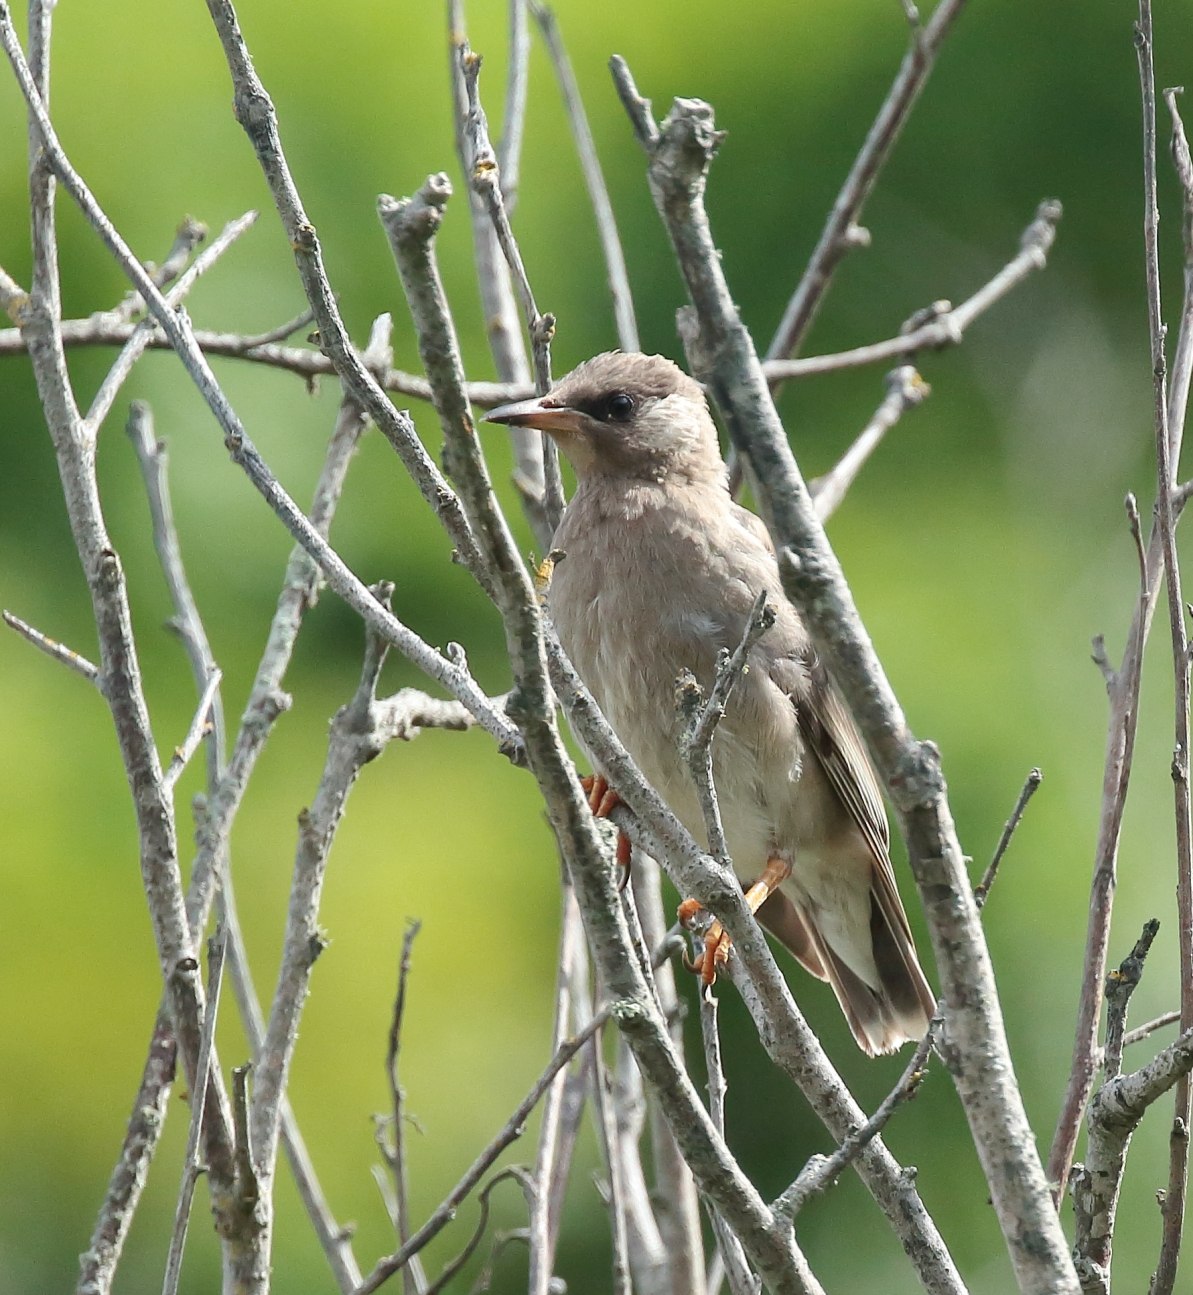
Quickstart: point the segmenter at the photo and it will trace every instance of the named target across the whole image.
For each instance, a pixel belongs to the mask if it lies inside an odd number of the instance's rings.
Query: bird
[[[796,608],[783,597],[775,549],[762,520],[733,500],[712,417],[701,386],[665,356],[613,351],[584,361],[539,397],[492,408],[488,421],[547,432],[575,470],[576,486],[552,540],[556,558],[547,592],[547,611],[566,654],[640,770],[697,840],[704,838],[704,817],[681,747],[683,724],[676,702],[676,679],[687,670],[708,692],[721,654],[739,646],[759,593],[773,599],[775,621],[753,646],[712,740],[712,768],[728,851],[758,918],[807,971],[830,984],[859,1047],[871,1057],[923,1037],[937,1004],[918,957],[891,863],[889,829],[879,785],[856,728]],[[716,927],[699,962],[707,983],[727,956],[728,944]],[[599,770],[594,805],[612,803]],[[685,900],[681,917],[700,906]]]

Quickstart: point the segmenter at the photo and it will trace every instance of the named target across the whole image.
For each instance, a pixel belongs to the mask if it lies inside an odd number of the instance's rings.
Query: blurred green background
[[[1102,631],[1116,660],[1135,594],[1135,561],[1121,506],[1128,489],[1151,507],[1150,382],[1142,279],[1139,114],[1131,4],[1003,2],[964,13],[864,218],[874,244],[845,262],[806,353],[882,339],[929,301],[964,298],[1009,258],[1041,197],[1060,197],[1066,213],[1050,266],[974,327],[963,348],[921,360],[933,398],[895,430],[830,527],[867,623],[915,730],[941,746],[962,842],[981,868],[1032,764],[1046,775],[986,913],[1016,1061],[1037,1136],[1046,1149],[1068,1067],[1098,806],[1107,708],[1088,642]],[[405,919],[422,918],[405,1033],[414,1218],[425,1217],[524,1093],[548,1054],[557,921],[557,863],[532,781],[503,763],[483,735],[429,734],[365,770],[332,857],[322,918],[332,943],[317,967],[293,1071],[292,1098],[338,1218],[355,1221],[365,1267],[392,1242],[374,1185],[371,1114],[387,1104],[382,1060]],[[105,706],[84,683],[7,633],[0,637],[4,843],[0,864],[0,1291],[71,1289],[125,1124],[160,992],[128,798]],[[897,0],[760,0],[749,7],[643,0],[558,8],[620,220],[646,348],[682,358],[673,323],[683,292],[604,64],[621,52],[660,114],[676,93],[710,99],[727,134],[707,200],[735,297],[763,349],[906,46],[905,20]],[[196,325],[257,333],[300,311],[302,293],[255,160],[233,119],[227,69],[201,4],[62,1],[55,19],[53,114],[67,150],[137,254],[160,259],[185,212],[216,228],[251,206],[264,216],[188,300]],[[393,311],[398,364],[416,367],[416,348],[373,205],[377,192],[411,193],[431,170],[455,171],[442,6],[257,0],[240,14],[350,327],[362,342],[376,313]],[[222,668],[229,716],[240,714],[290,549],[287,535],[225,455],[215,423],[170,356],[144,359],[101,437],[99,466],[108,522],[128,573],[156,736],[167,753],[183,735],[195,702],[150,541],[141,483],[122,426],[132,395],[149,399],[170,449],[175,506],[192,583]],[[329,718],[356,683],[362,635],[353,617],[326,596],[307,622],[287,684],[295,699],[266,752],[233,836],[235,873],[261,994],[272,991],[299,809],[314,795]],[[397,613],[432,642],[462,641],[487,688],[506,686],[499,630],[380,437],[369,437],[354,468],[332,538],[361,577],[395,579]],[[556,372],[615,342],[596,238],[549,67],[536,40],[517,231],[541,307],[557,312]],[[26,361],[0,358],[0,603],[89,655],[95,635]],[[1132,1014],[1137,1022],[1176,1004],[1167,639],[1161,616],[1150,658],[1111,954],[1118,960],[1153,913],[1164,923]],[[1008,1291],[1010,1274],[957,1101],[937,1069],[890,1129],[975,1292]],[[827,1140],[795,1091],[769,1068],[731,989],[724,991],[730,1140],[764,1192],[777,1192]],[[226,361],[216,367],[251,434],[292,494],[308,499],[338,401],[335,387]],[[800,1241],[830,1292],[917,1290],[897,1245],[857,1180],[850,1178],[800,1216]],[[865,370],[789,385],[782,409],[806,474],[827,469],[882,398],[882,372]],[[1166,1180],[1167,1103],[1151,1114],[1132,1148],[1116,1257],[1125,1284],[1141,1289],[1159,1245],[1154,1190]],[[187,1118],[178,1097],[116,1287],[134,1293],[160,1286]],[[0,73],[0,265],[28,282],[23,111],[10,75]],[[558,1269],[575,1294],[608,1290],[604,1213],[585,1167],[575,1176]],[[61,203],[64,310],[78,317],[115,303],[125,286],[90,229]],[[466,203],[457,197],[441,239],[442,264],[472,378],[492,377],[474,283]],[[866,1062],[854,1049],[829,993],[793,969],[795,990],[863,1105],[877,1104],[903,1062]],[[275,1261],[278,1292],[329,1292],[334,1287],[282,1170]],[[505,63],[504,6],[490,2],[468,14],[491,122],[499,134]],[[1164,86],[1193,75],[1193,25],[1183,4],[1158,5],[1157,76]],[[1161,166],[1167,318],[1177,320],[1180,256],[1176,184]],[[214,1290],[219,1259],[200,1204],[188,1249],[184,1290]],[[75,352],[70,366],[85,400],[101,379],[111,354]],[[532,541],[513,504],[506,447],[491,436],[492,465],[527,551]],[[498,1263],[493,1290],[524,1289],[523,1253],[515,1246]],[[433,1268],[464,1244],[472,1208],[429,1251]],[[229,1066],[245,1053],[229,1009],[219,1040]],[[514,1191],[503,1188],[498,1228],[523,1219]],[[181,835],[200,774],[194,767],[179,791]],[[412,411],[435,452],[440,440],[428,409]],[[409,666],[391,662],[388,685],[419,682]],[[513,1155],[533,1158],[533,1129]]]

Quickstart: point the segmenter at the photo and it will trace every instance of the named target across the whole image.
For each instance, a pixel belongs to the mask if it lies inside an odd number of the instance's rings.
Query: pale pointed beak
[[[535,429],[555,433],[574,433],[583,430],[585,416],[577,411],[555,401],[550,395],[494,407],[484,416],[485,421]]]

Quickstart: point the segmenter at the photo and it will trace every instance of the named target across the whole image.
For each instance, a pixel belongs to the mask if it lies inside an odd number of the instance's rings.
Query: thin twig
[[[718,657],[713,685],[706,698],[695,677],[686,670],[677,683],[677,701],[684,724],[680,745],[682,755],[688,765],[702,809],[710,854],[724,864],[728,864],[728,854],[713,776],[711,748],[716,729],[723,717],[732,691],[747,668],[749,654],[760,638],[774,623],[777,614],[774,606],[768,602],[769,592],[763,589],[756,596],[740,642],[732,653],[723,650]]]
[[[399,1246],[404,1245],[410,1237],[408,1176],[406,1153],[405,1124],[405,1092],[399,1079],[398,1064],[413,943],[422,927],[420,921],[408,919],[399,961],[398,984],[387,1042],[386,1071],[390,1091],[392,1128],[390,1145],[384,1151],[392,1174],[395,1224]],[[426,1290],[426,1280],[420,1259],[416,1256],[403,1271],[404,1288],[409,1295],[419,1295]]]
[[[823,521],[827,521],[839,506],[861,470],[882,441],[886,434],[902,417],[904,413],[919,406],[932,391],[912,365],[903,365],[889,372],[885,380],[886,394],[871,419],[846,452],[828,473],[809,483],[809,490],[814,501],[817,515]]]
[[[1174,750],[1171,767],[1176,822],[1178,939],[1182,1030],[1193,1029],[1193,832],[1189,766],[1191,672],[1172,504],[1173,482],[1173,449],[1168,422],[1167,366],[1161,302],[1158,240],[1157,169],[1152,17],[1150,0],[1140,0],[1135,36],[1143,109],[1144,236],[1157,480],[1156,522],[1163,551],[1175,685]],[[1161,1251],[1151,1287],[1152,1295],[1170,1295],[1175,1285],[1185,1213],[1189,1154],[1189,1122],[1193,1090],[1186,1070],[1176,1083],[1168,1185],[1161,1207],[1163,1223]]]
[[[964,4],[964,0],[941,0],[926,27],[913,26],[909,47],[898,74],[835,201],[814,252],[789,303],[767,353],[768,360],[791,355],[799,348],[829,287],[837,266],[851,248],[863,242],[856,230],[865,203],[911,111],[930,74],[945,37]]]
[[[1048,1173],[1057,1201],[1066,1182],[1097,1070],[1100,1051],[1098,1039],[1117,875],[1117,855],[1136,739],[1142,660],[1159,591],[1164,560],[1159,518],[1154,516],[1146,551],[1146,576],[1137,599],[1120,666],[1116,672],[1095,643],[1095,658],[1107,681],[1110,709],[1102,783],[1102,804],[1092,878],[1080,1001],[1075,1027],[1072,1063],[1048,1159]],[[1173,357],[1168,403],[1169,462],[1174,465],[1179,461],[1193,366],[1193,172],[1174,105],[1174,154],[1183,195],[1184,285],[1180,325]]]
[[[619,348],[628,353],[640,350],[638,329],[624,255],[612,206],[584,105],[553,9],[534,0],[529,0],[530,10],[542,33],[559,85],[594,217],[605,263]]]
[[[1180,1009],[1172,1009],[1126,1032],[1123,1039],[1123,1048],[1125,1049],[1144,1040],[1157,1031],[1180,1021]]]
[[[463,44],[459,51],[460,66],[468,104],[465,134],[468,161],[466,168],[470,184],[480,196],[488,211],[523,310],[534,362],[536,393],[543,394],[551,387],[550,343],[554,334],[555,318],[538,310],[527,272],[503,202],[497,158],[489,139],[486,119],[479,95],[480,57]],[[544,509],[546,519],[553,531],[562,515],[564,500],[557,450],[548,437],[543,443]]]
[[[504,1181],[511,1180],[518,1182],[528,1203],[534,1199],[534,1185],[529,1176],[521,1167],[511,1166],[494,1175],[478,1193],[478,1219],[472,1236],[461,1252],[446,1265],[433,1283],[427,1288],[426,1295],[439,1295],[450,1288],[450,1284],[477,1248],[487,1229],[490,1210],[489,1197],[494,1188]]]
[[[722,1061],[717,1017],[718,1001],[707,986],[700,994],[700,1021],[708,1083],[708,1099],[710,1116],[719,1133],[725,1134],[725,1099],[727,1088]],[[715,1208],[710,1208],[711,1220],[732,1295],[758,1295],[761,1284],[751,1271],[740,1242]]]
[[[938,1014],[934,1018],[927,1032],[916,1048],[899,1081],[866,1122],[846,1136],[831,1155],[812,1157],[794,1181],[774,1203],[775,1212],[793,1220],[812,1196],[822,1193],[836,1183],[841,1174],[873,1138],[880,1134],[895,1110],[915,1096],[925,1075],[930,1054],[940,1035],[943,1018]]]
[[[244,338],[245,350],[256,350],[284,340],[313,322],[314,312],[309,306],[292,318],[273,328],[257,334],[250,335]]]
[[[212,722],[210,716],[222,678],[222,673],[216,668],[208,679],[190,726],[181,745],[177,748],[163,775],[163,790],[170,795],[183,772],[206,735],[211,731]]]
[[[357,1288],[356,1295],[367,1295],[378,1288],[417,1254],[454,1218],[460,1204],[465,1200],[503,1151],[523,1133],[526,1120],[556,1076],[618,1010],[618,1003],[608,1003],[597,1011],[586,1028],[560,1046],[532,1088],[507,1121],[420,1229],[398,1250],[378,1263]]]
[[[101,673],[98,667],[74,650],[44,634],[10,611],[5,610],[1,613],[5,623],[52,659],[66,666],[102,691]]]
[[[974,900],[979,911],[984,906],[996,878],[1000,865],[1012,838],[1020,823],[1030,800],[1042,783],[1043,775],[1039,768],[1034,768],[1029,771],[1011,814],[1004,826],[990,862],[974,891]]]
[[[1075,1220],[1074,1254],[1078,1257],[1083,1290],[1093,1295],[1109,1295],[1113,1235],[1125,1161],[1131,1137],[1147,1110],[1193,1069],[1193,1031],[1187,1031],[1159,1055],[1137,1071],[1110,1079],[1095,1093],[1089,1108],[1087,1157],[1085,1165],[1074,1166],[1069,1183],[1074,1202]],[[1153,1276],[1152,1291],[1159,1275]]]
[[[493,221],[479,192],[469,183],[467,187],[477,278],[489,346],[497,373],[507,386],[524,392],[523,399],[535,391],[509,270],[501,250]],[[514,457],[513,481],[521,497],[522,505],[541,551],[548,552],[553,529],[544,512],[544,457],[547,437],[531,428],[511,428],[509,434]],[[454,133],[458,159],[466,180],[470,172],[470,147],[468,135],[468,100],[459,53],[467,44],[463,0],[448,0],[449,72],[451,80]],[[474,385],[469,387],[469,400],[481,404]],[[431,399],[429,383],[424,398]],[[521,5],[524,0],[510,0]]]
[[[526,0],[509,0],[509,57],[502,134],[497,151],[503,202],[508,213],[513,213],[517,200],[527,101],[530,42]]]
[[[137,361],[147,348],[155,327],[152,319],[147,318],[137,324],[101,384],[84,419],[84,425],[89,435],[94,437],[115,402],[120,390]],[[237,219],[229,222],[213,242],[200,253],[164,296],[166,304],[173,309],[183,301],[200,276],[214,266],[235,241],[252,227],[258,217],[256,211],[250,211]]]
[[[1160,925],[1156,918],[1145,923],[1140,936],[1127,958],[1108,976],[1106,989],[1107,1009],[1106,1041],[1103,1065],[1107,1081],[1116,1078],[1120,1073],[1125,1040],[1127,1013],[1130,999],[1141,978],[1145,961]]]
[[[555,1230],[552,1226],[552,1183],[566,1181],[566,1173],[557,1173],[557,1163],[560,1158],[562,1114],[566,1072],[561,1072],[547,1091],[539,1133],[533,1177],[535,1195],[531,1202],[528,1230],[529,1260],[528,1291],[533,1295],[547,1295],[553,1273],[555,1250]],[[584,957],[581,918],[572,886],[565,882],[563,888],[552,1027],[552,1052],[557,1051],[566,1038],[573,1009],[572,990],[575,962]]]
[[[183,1254],[195,1188],[202,1169],[200,1158],[200,1138],[213,1043],[222,983],[226,942],[224,932],[218,929],[208,944],[208,964],[207,993],[196,1085],[191,1094],[191,1114],[181,1182],[163,1283],[163,1295],[176,1295],[181,1274]]]

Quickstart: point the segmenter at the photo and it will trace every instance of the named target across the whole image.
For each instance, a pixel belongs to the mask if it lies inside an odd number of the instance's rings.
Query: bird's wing
[[[910,928],[897,890],[891,861],[889,828],[877,780],[859,735],[823,664],[813,656],[807,661],[811,690],[805,703],[797,705],[798,723],[808,751],[814,756],[832,788],[865,840],[873,860],[872,891],[888,926],[910,938]]]

